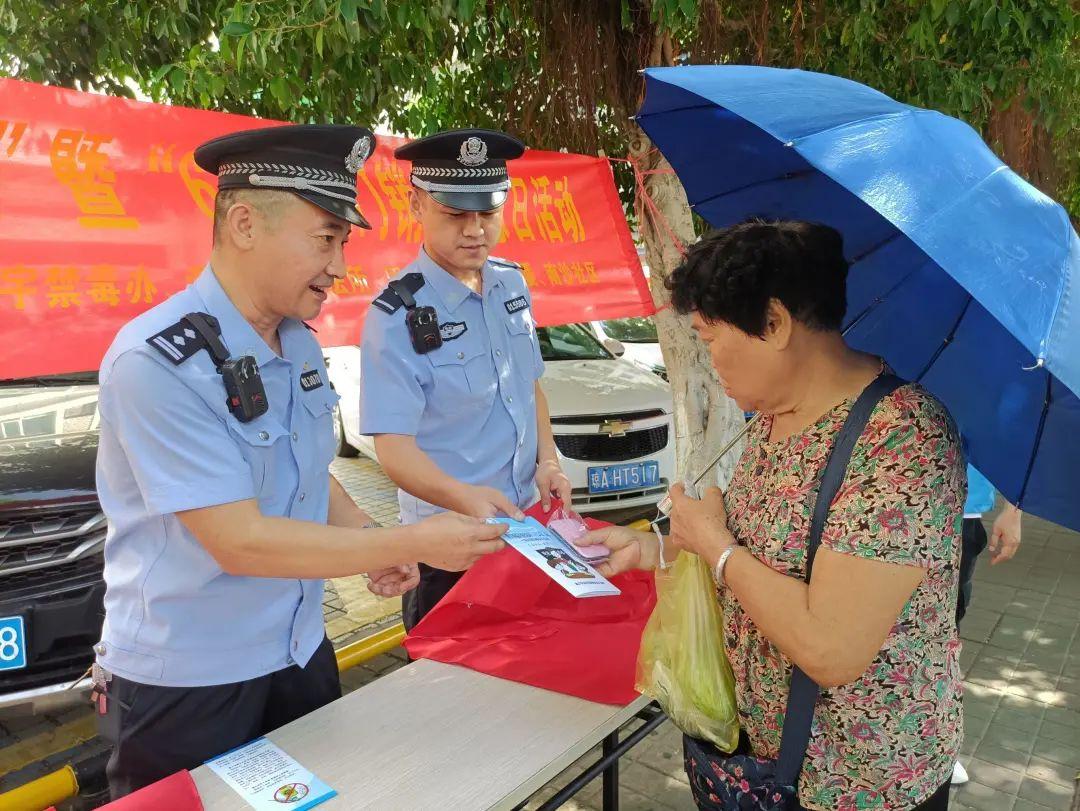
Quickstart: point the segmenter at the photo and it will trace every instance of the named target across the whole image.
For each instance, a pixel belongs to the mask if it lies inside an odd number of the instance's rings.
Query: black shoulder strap
[[[404,275],[400,280],[393,280],[381,294],[372,301],[372,305],[389,314],[393,314],[403,306],[410,308],[415,306],[413,295],[424,286],[425,280],[422,274],[417,271]],[[406,295],[409,301],[404,300]]]
[[[188,313],[181,320],[145,340],[148,344],[175,365],[181,364],[204,348],[208,349],[217,367],[228,358],[228,351],[220,337],[220,328],[218,320],[206,313]]]
[[[804,579],[809,584],[813,564],[831,504],[843,482],[853,450],[873,411],[880,401],[904,384],[903,380],[891,374],[882,374],[867,386],[856,400],[836,440],[821,477],[807,543],[807,561]],[[776,778],[785,785],[796,785],[809,742],[814,709],[821,689],[797,665],[793,670],[785,716],[776,773]]]

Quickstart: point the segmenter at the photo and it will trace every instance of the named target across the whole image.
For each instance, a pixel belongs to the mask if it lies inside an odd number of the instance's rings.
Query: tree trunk
[[[992,111],[986,133],[987,140],[998,152],[1003,161],[1032,184],[1051,197],[1056,198],[1060,190],[1061,174],[1050,133],[1035,121],[1033,114],[1024,107],[1026,91],[1021,89],[1008,104],[998,100]]]
[[[655,205],[655,211],[642,198],[639,186],[637,208],[642,240],[645,244],[651,292],[657,311],[655,322],[673,393],[677,460],[676,481],[690,481],[700,473],[716,453],[743,425],[743,414],[734,402],[725,395],[711,364],[708,351],[691,330],[689,316],[678,316],[670,306],[670,295],[664,284],[682,258],[680,247],[694,242],[692,217],[683,187],[670,166],[641,129],[630,143],[630,156],[644,180],[645,191]],[[741,449],[741,443],[721,460],[716,477],[706,477],[701,484],[726,486]]]

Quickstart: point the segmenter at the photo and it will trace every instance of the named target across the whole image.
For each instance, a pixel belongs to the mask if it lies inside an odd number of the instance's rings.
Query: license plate
[[[660,485],[659,462],[655,461],[641,462],[587,468],[589,494],[598,494],[656,487]]]
[[[27,664],[26,636],[23,618],[17,616],[0,618],[0,671],[13,670],[24,668]]]

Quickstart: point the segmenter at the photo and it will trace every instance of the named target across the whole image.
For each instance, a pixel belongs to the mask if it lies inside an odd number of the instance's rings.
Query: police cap
[[[487,211],[495,209],[505,202],[510,185],[506,162],[520,157],[525,151],[525,145],[516,138],[498,131],[479,129],[462,129],[438,133],[399,147],[394,154],[397,159],[412,161],[411,181],[414,186],[427,192],[441,204],[460,210],[471,211]]]
[[[341,125],[286,125],[237,132],[216,138],[199,146],[194,153],[195,161],[201,168],[218,176],[218,189],[243,188],[274,189],[290,191],[319,207],[362,228],[372,227],[356,207],[356,176],[374,150],[376,137],[364,127]]]

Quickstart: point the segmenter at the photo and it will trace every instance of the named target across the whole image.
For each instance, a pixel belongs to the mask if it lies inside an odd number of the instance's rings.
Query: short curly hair
[[[675,309],[681,313],[697,312],[707,322],[726,322],[748,334],[760,337],[764,335],[769,301],[775,298],[786,307],[795,319],[809,328],[820,331],[839,331],[846,311],[846,281],[849,265],[843,254],[843,238],[839,232],[828,226],[811,222],[751,220],[710,232],[690,248],[684,260],[667,281]]]

